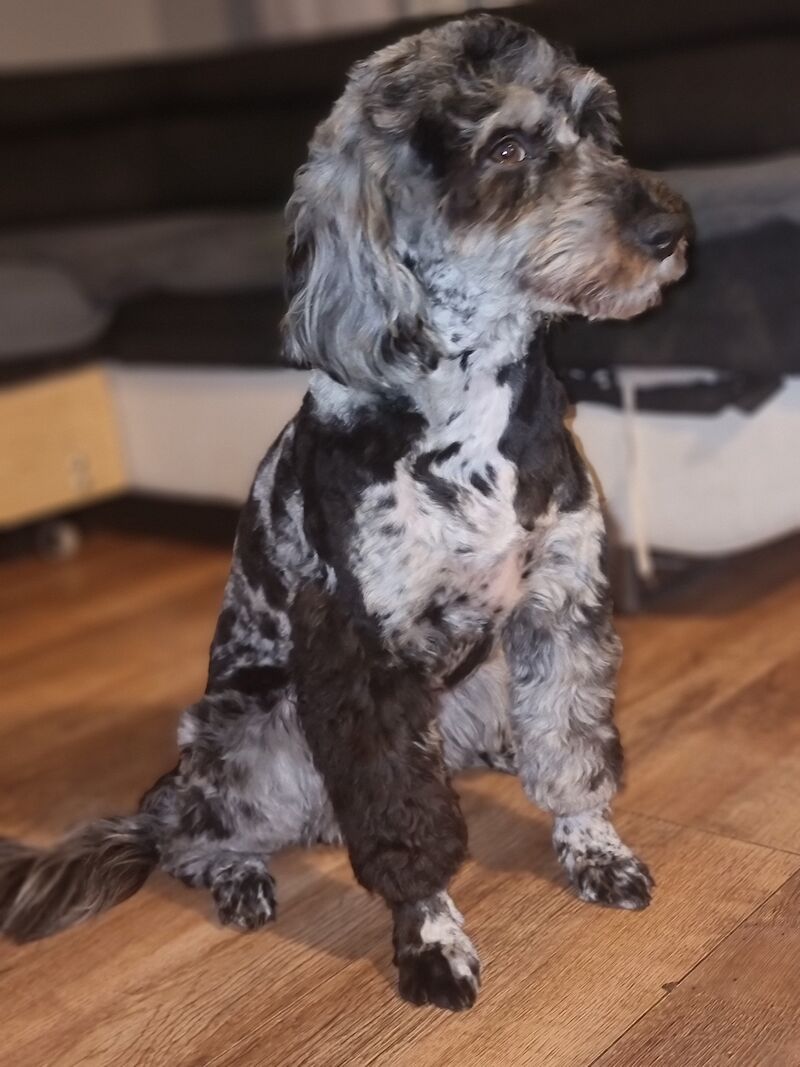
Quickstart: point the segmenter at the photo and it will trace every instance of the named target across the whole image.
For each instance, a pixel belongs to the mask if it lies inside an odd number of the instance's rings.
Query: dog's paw
[[[579,897],[588,902],[631,910],[642,909],[649,904],[654,881],[648,869],[621,840],[604,810],[591,810],[579,814],[557,817],[554,826],[554,843],[558,857]]]
[[[276,913],[275,884],[274,879],[264,870],[253,870],[246,867],[234,869],[217,878],[212,886],[212,893],[216,906],[219,921],[224,925],[233,926],[241,930],[252,931],[261,928],[268,922],[275,919]]]
[[[471,1007],[475,1002],[480,984],[480,964],[477,956],[468,940],[464,938],[466,945],[432,944],[417,951],[402,955],[397,960],[400,995],[407,1001],[415,1005],[431,1005],[451,1011],[459,1011]]]
[[[619,855],[577,859],[570,871],[570,877],[579,897],[585,901],[611,907],[633,910],[644,909],[650,902],[654,881],[646,865],[631,853]]]

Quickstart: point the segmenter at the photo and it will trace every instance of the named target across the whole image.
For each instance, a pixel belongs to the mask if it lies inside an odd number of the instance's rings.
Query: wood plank
[[[692,695],[697,698],[718,684],[738,685],[741,671],[752,667],[757,670],[780,661],[788,651],[796,650],[797,635],[793,627],[800,611],[800,537],[794,537],[746,558],[753,564],[743,569],[742,560],[735,558],[702,575],[697,580],[657,600],[649,611],[631,618],[620,618],[617,623],[625,647],[619,693],[625,712],[637,717],[645,712],[654,699],[678,701],[681,696]]]
[[[713,1067],[728,1067],[732,1064],[771,1067],[796,1067],[800,1062],[800,966],[800,874],[796,874],[738,928],[652,1010],[596,1061],[596,1067]]]
[[[661,881],[658,896],[649,912],[633,915],[593,908],[576,900],[565,890],[549,856],[545,820],[530,813],[515,784],[483,776],[479,783],[480,805],[469,804],[476,859],[458,879],[454,894],[485,957],[485,983],[476,1009],[454,1020],[433,1010],[415,1011],[393,999],[390,975],[382,967],[382,985],[361,966],[331,978],[321,991],[313,989],[272,1016],[272,1004],[259,1008],[267,1017],[255,1030],[213,1063],[253,1067],[262,1063],[268,1035],[277,1035],[291,1063],[342,1065],[361,1063],[397,1067],[432,1067],[447,1061],[464,1065],[531,1063],[543,1066],[589,1063],[613,1038],[663,995],[663,986],[685,972],[749,911],[749,899],[760,899],[766,883],[756,887],[752,879],[763,860],[777,864],[766,877],[769,884],[779,884],[796,860],[647,820],[627,819],[620,825],[652,863]],[[722,901],[714,884],[728,870],[735,870],[729,895]],[[363,1003],[375,1005],[367,1019],[358,1009]]]
[[[797,694],[800,689],[800,567],[800,541],[795,539],[775,553],[766,549],[760,562],[776,554],[779,582],[767,581],[730,605],[727,613],[706,610],[720,599],[690,601],[686,607],[677,606],[665,617],[655,614],[633,622],[627,635],[625,668],[620,688],[618,717],[626,749],[627,783],[620,807],[773,847],[800,853],[800,822],[796,814],[800,785],[800,718],[797,714]],[[666,666],[657,689],[631,695],[631,680],[646,677],[657,654]],[[670,641],[675,638],[683,642],[679,652]],[[659,653],[659,634],[665,642]]]
[[[45,561],[36,558],[0,563],[0,612],[13,613],[13,625],[5,628],[0,645],[0,666],[5,671],[26,655],[37,662],[44,649],[91,627],[102,629],[110,620],[129,619],[149,606],[157,608],[175,587],[194,588],[200,582],[217,581],[219,590],[215,600],[209,602],[208,618],[203,614],[199,625],[213,626],[213,615],[217,611],[230,561],[228,552],[151,538],[93,534],[90,545],[74,559]]]
[[[739,692],[718,701],[711,695],[703,702],[681,709],[666,704],[659,719],[639,720],[625,732],[629,769],[629,784],[619,803],[626,810],[662,816],[680,823],[790,851],[800,853],[800,717],[797,713],[800,688],[800,658],[777,664],[743,685]]]
[[[207,652],[229,564],[228,552],[171,542],[94,534],[78,559],[56,563],[21,561],[19,566],[24,590],[12,627],[3,628],[0,661],[3,681],[0,708],[0,825],[5,834],[31,836],[36,840],[62,832],[72,823],[134,805],[144,788],[175,761],[175,726],[181,708],[198,697],[204,688]],[[13,590],[14,565],[7,563],[0,570],[0,590]],[[38,590],[32,590],[32,574],[37,571],[48,577]]]
[[[798,858],[633,816],[623,821],[624,830],[653,864],[661,883],[655,905],[642,915],[607,911],[579,903],[566,891],[550,852],[546,820],[530,811],[516,781],[484,774],[464,784],[475,857],[458,878],[454,893],[484,954],[487,981],[477,1008],[462,1019],[410,1008],[395,998],[388,921],[383,907],[356,888],[339,849],[289,855],[276,864],[282,913],[274,929],[248,938],[217,929],[209,920],[206,896],[158,880],[135,899],[91,925],[49,942],[3,952],[0,995],[13,1005],[4,1029],[4,1044],[15,1063],[111,1064],[123,1049],[125,1064],[264,1064],[265,1047],[281,1050],[275,1062],[341,1065],[357,1063],[440,1065],[444,1052],[465,1065],[492,1062],[587,1063],[661,997],[664,983],[678,980],[800,864]]]

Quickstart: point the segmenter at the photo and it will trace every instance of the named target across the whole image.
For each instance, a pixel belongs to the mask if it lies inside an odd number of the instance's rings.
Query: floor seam
[[[800,863],[800,851],[780,847],[724,833],[704,827],[667,818],[624,805],[616,804],[614,808],[615,813],[630,815],[658,822],[678,828],[718,838],[793,857]]]
[[[738,921],[733,928],[715,944],[688,969],[676,982],[671,984],[671,989],[663,994],[628,1026],[601,1052],[584,1066],[595,1067],[623,1038],[664,1001],[670,996],[675,993],[691,974],[715,953],[761,909],[777,894],[782,891],[797,872],[793,870],[776,888],[771,891]]]

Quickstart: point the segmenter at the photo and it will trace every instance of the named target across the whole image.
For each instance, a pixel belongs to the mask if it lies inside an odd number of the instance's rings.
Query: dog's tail
[[[0,931],[19,943],[50,935],[88,918],[128,898],[140,888],[158,862],[157,822],[150,813],[97,820],[76,830],[50,848],[38,849],[0,838]]]

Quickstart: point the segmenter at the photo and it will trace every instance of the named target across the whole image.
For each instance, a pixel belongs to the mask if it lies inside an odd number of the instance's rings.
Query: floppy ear
[[[288,242],[286,272],[288,310],[283,323],[284,354],[294,365],[324,369],[339,381],[364,385],[377,381],[398,381],[420,373],[435,360],[434,346],[424,321],[424,296],[418,281],[400,259],[395,245],[391,205],[387,194],[390,147],[372,146],[373,159],[365,159],[366,145],[356,128],[350,137],[344,137],[339,109],[319,128],[311,144],[309,161],[296,173],[294,192],[287,206]]]

